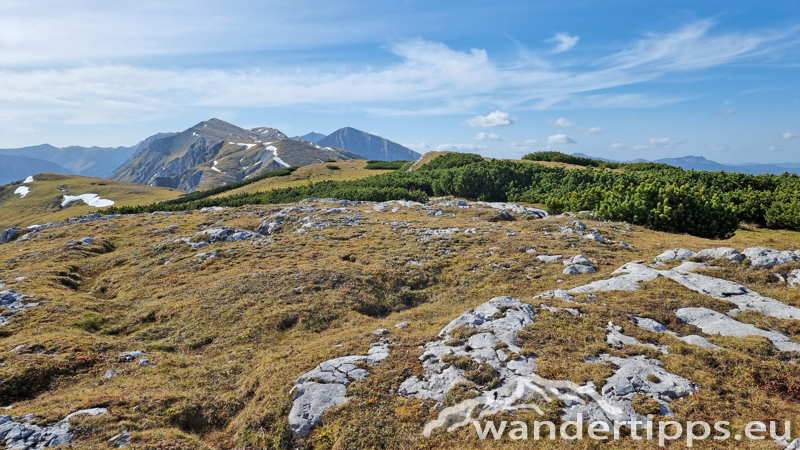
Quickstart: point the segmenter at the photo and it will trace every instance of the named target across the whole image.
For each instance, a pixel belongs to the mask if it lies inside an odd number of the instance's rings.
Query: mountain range
[[[298,136],[292,137],[292,139],[299,140],[303,140],[311,142],[316,143],[320,140],[326,137],[326,135],[319,133],[315,132],[311,132],[307,134],[302,136]]]
[[[413,161],[419,159],[420,154],[401,145],[376,135],[358,130],[350,127],[346,127],[340,129],[321,139],[315,142],[321,146],[326,146],[343,148],[372,160],[404,160]]]
[[[354,159],[417,160],[420,155],[398,144],[378,136],[351,128],[343,128],[327,136],[315,132],[291,138],[275,128],[263,127],[244,129],[218,119],[210,119],[179,133],[161,133],[148,137],[134,146],[110,148],[73,146],[60,148],[46,144],[24,148],[0,150],[7,163],[0,166],[0,184],[16,181],[33,174],[47,172],[81,175],[190,191],[218,186],[241,180],[248,177],[289,166],[297,166]]]
[[[765,174],[781,174],[787,172],[800,174],[800,163],[760,164],[753,163],[733,165],[728,165],[709,160],[701,156],[688,156],[676,158],[665,158],[651,161],[643,159],[638,159],[630,161],[618,161],[599,157],[591,156],[581,153],[573,153],[573,156],[583,157],[612,162],[650,162],[661,163],[683,168],[686,170],[707,171],[719,171],[745,173],[754,175]]]
[[[315,144],[289,139],[286,135],[275,129],[265,127],[244,129],[218,119],[213,119],[200,123],[178,134],[154,141],[135,155],[132,159],[108,177],[112,180],[191,191],[210,188],[242,180],[251,176],[290,166],[299,166],[330,161],[361,159],[359,155],[341,149],[323,148]]]
[[[0,185],[7,184],[16,181],[22,180],[33,174],[46,172],[68,174],[73,173],[65,168],[57,164],[51,162],[22,155],[8,155],[0,154]]]
[[[92,177],[104,178],[108,176],[135,154],[148,146],[154,141],[176,134],[174,133],[159,133],[145,139],[132,147],[118,147],[114,148],[73,146],[61,148],[46,144],[15,149],[0,149],[0,155],[9,156],[13,155],[24,156],[53,163],[63,167],[67,171],[43,170],[29,173],[25,176],[35,173],[50,172],[81,175]],[[0,168],[0,177],[6,176],[6,171]]]

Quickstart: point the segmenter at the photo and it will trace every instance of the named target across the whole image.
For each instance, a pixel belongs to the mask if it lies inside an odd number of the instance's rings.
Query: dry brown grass
[[[566,289],[609,276],[614,269],[634,259],[649,260],[667,248],[684,247],[695,250],[722,245],[738,247],[761,245],[782,249],[797,248],[799,233],[741,231],[726,243],[635,228],[628,234],[611,230],[607,223],[587,222],[607,236],[638,247],[630,249],[545,234],[545,229],[568,221],[555,219],[490,223],[474,210],[447,210],[457,216],[432,217],[413,210],[367,214],[369,220],[357,229],[328,229],[301,235],[286,232],[275,236],[275,243],[257,247],[247,242],[213,244],[199,251],[182,244],[163,244],[165,235],[151,232],[178,224],[173,236],[187,236],[224,218],[224,225],[253,230],[274,205],[186,215],[146,215],[48,230],[48,238],[1,246],[0,282],[11,283],[20,275],[27,278],[12,287],[45,302],[16,316],[4,330],[0,387],[35,379],[23,389],[5,391],[14,415],[35,413],[45,424],[84,407],[105,406],[112,411],[108,416],[76,420],[76,445],[81,448],[104,448],[104,441],[123,429],[131,430],[136,448],[437,448],[523,448],[531,443],[479,441],[471,428],[422,438],[421,427],[438,413],[419,400],[400,397],[395,391],[410,374],[421,375],[420,345],[436,339],[439,331],[456,316],[496,296],[509,295],[540,306],[534,295],[559,287]],[[539,311],[537,321],[522,334],[525,349],[537,355],[540,372],[550,378],[602,382],[612,372],[609,367],[582,363],[582,358],[607,351],[618,355],[644,353],[659,358],[668,370],[697,382],[700,393],[672,404],[679,420],[726,419],[739,431],[747,420],[800,417],[800,399],[792,397],[800,381],[795,369],[759,339],[709,338],[727,349],[715,352],[691,346],[669,336],[640,329],[630,321],[634,314],[654,318],[680,334],[702,333],[676,320],[672,311],[683,306],[702,306],[725,312],[732,305],[690,292],[670,280],[660,279],[633,293],[605,292],[579,308],[587,317]],[[297,377],[329,358],[366,353],[375,328],[392,329],[392,357],[370,370],[371,377],[348,387],[349,402],[330,411],[308,439],[291,441],[287,420],[292,398],[289,391]],[[562,263],[542,264],[525,250],[532,248],[540,254],[583,254],[602,262],[597,274],[569,277],[561,274]],[[729,267],[724,275],[788,303],[798,304],[798,293],[770,283],[754,268]],[[642,341],[669,345],[669,356],[641,347],[614,350],[606,347],[604,327],[610,319]],[[414,235],[381,223],[393,220],[411,222],[413,227],[474,227],[487,234],[455,234],[451,238],[419,242]],[[156,365],[153,369],[118,361],[119,352],[142,349]],[[796,337],[796,321],[777,321],[748,313],[744,319],[760,326],[775,326]],[[69,249],[66,241],[87,236],[104,238],[91,248]],[[596,448],[594,443],[541,442],[541,448]],[[721,448],[772,448],[771,443],[716,443]],[[214,249],[220,256],[201,265],[193,255]],[[652,444],[626,440],[614,448],[652,448]],[[109,369],[120,370],[118,377],[103,381],[102,376]],[[409,320],[410,327],[396,331],[394,324]],[[8,352],[21,344],[32,351]],[[64,276],[80,283],[64,285]],[[546,300],[551,306],[574,306]],[[407,264],[419,260],[422,267]]]

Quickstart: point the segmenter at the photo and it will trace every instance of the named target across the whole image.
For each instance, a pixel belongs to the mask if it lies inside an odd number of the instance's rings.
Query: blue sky
[[[531,151],[548,149],[622,159],[699,155],[722,162],[800,162],[800,3],[793,1],[573,1],[569,2],[453,1],[207,1],[3,0],[0,4],[0,148],[41,144],[97,146],[131,145],[156,132],[182,130],[213,116],[244,127],[271,126],[290,134],[328,133],[346,125],[378,134],[418,150],[454,149],[498,157],[518,157]]]

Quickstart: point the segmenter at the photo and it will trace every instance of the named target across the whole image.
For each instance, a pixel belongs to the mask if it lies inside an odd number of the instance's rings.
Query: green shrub
[[[369,160],[364,168],[368,170],[398,170],[410,162],[408,161],[399,160],[393,161],[373,160]]]
[[[326,165],[326,168],[330,170],[340,170],[341,168],[339,166],[335,165]]]

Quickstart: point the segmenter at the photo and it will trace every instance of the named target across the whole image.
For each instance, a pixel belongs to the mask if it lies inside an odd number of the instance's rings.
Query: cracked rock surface
[[[536,375],[535,358],[523,355],[511,360],[505,351],[516,353],[522,350],[515,345],[518,331],[536,321],[534,311],[529,305],[510,297],[496,297],[474,309],[467,311],[444,328],[439,335],[441,339],[424,345],[425,352],[421,357],[425,375],[421,378],[413,376],[405,380],[399,388],[399,393],[413,397],[444,401],[447,394],[456,384],[467,382],[464,371],[446,362],[454,357],[468,358],[474,362],[487,364],[496,370],[500,381],[491,386],[480,387],[483,391],[479,397],[442,410],[438,419],[426,428],[426,433],[431,433],[429,427],[450,427],[468,424],[477,405],[482,415],[525,408],[518,403],[537,393],[546,397],[555,396],[564,402],[562,419],[574,420],[580,413],[584,421],[602,421],[610,424],[616,421],[629,420],[631,416],[645,419],[634,411],[632,401],[636,395],[648,395],[658,401],[663,415],[670,416],[669,402],[693,393],[697,388],[689,380],[667,372],[658,361],[641,356],[617,358],[606,355],[585,362],[603,364],[609,361],[619,367],[599,394],[592,382],[582,386],[570,382],[546,380]],[[463,327],[474,328],[477,333],[470,336],[467,341],[452,335]]]
[[[761,329],[749,324],[742,323],[724,314],[705,308],[694,307],[692,308],[683,308],[676,311],[676,315],[682,320],[687,323],[699,327],[705,334],[717,334],[725,336],[744,337],[755,335],[766,337],[779,351],[800,351],[800,344],[796,343],[786,336],[780,333]]]
[[[0,305],[6,310],[10,312],[10,314],[0,316],[0,326],[5,326],[9,323],[10,317],[21,311],[29,308],[38,306],[40,303],[24,303],[23,301],[31,296],[23,294],[15,290],[11,289],[9,290],[4,290],[0,291]]]
[[[612,273],[620,275],[606,280],[601,280],[571,289],[567,292],[574,294],[616,290],[637,291],[641,282],[650,281],[660,277],[670,278],[685,287],[698,293],[735,304],[737,309],[728,313],[734,315],[739,312],[749,310],[754,310],[769,316],[784,319],[800,319],[800,309],[785,304],[777,300],[764,296],[737,283],[714,277],[686,272],[682,273],[676,270],[660,270],[636,263],[627,263]]]
[[[60,445],[69,444],[73,438],[73,434],[70,430],[70,419],[75,416],[84,415],[98,416],[108,413],[107,408],[93,408],[74,412],[68,415],[63,419],[53,424],[43,427],[31,423],[34,418],[33,414],[20,418],[14,418],[9,415],[0,416],[0,441],[4,441],[7,449],[37,450]]]
[[[367,378],[370,373],[366,370],[357,366],[356,363],[363,363],[374,366],[389,357],[389,340],[384,338],[372,345],[367,355],[346,356],[325,361],[312,370],[299,377],[294,385],[295,396],[289,416],[289,426],[292,432],[300,436],[307,436],[310,432],[311,428],[321,423],[321,419],[324,412],[347,401],[346,388],[350,383]]]

